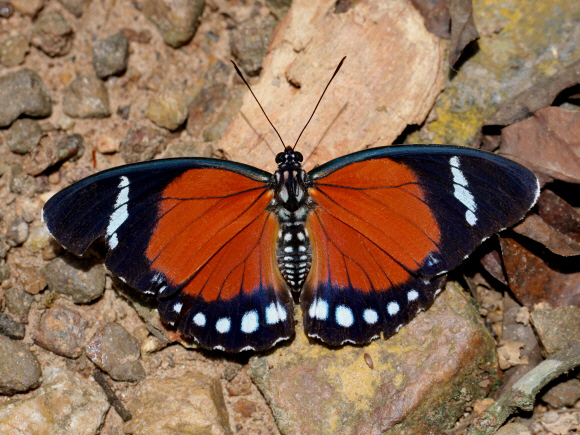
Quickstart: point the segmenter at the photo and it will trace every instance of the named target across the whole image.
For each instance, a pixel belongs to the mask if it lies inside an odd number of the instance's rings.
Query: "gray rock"
[[[10,183],[10,191],[13,193],[29,197],[41,192],[39,187],[36,182],[35,178],[24,172],[22,167],[20,164],[16,164],[11,167],[11,173],[12,175]]]
[[[542,400],[550,405],[553,409],[559,409],[565,407],[573,407],[578,400],[580,400],[580,379],[570,379],[560,383],[549,389],[542,397]]]
[[[176,90],[168,90],[157,93],[150,99],[145,111],[145,116],[157,125],[170,130],[174,130],[181,126],[187,118],[188,114],[187,102],[184,93]]]
[[[34,338],[35,343],[42,347],[55,353],[70,358],[78,358],[83,352],[82,343],[87,322],[81,316],[78,312],[62,307],[53,307],[44,313],[41,319],[38,330]]]
[[[5,291],[4,298],[6,305],[7,310],[11,313],[22,318],[26,318],[30,309],[33,300],[33,296],[26,292],[24,290],[22,287],[13,287]]]
[[[8,251],[9,247],[7,244],[5,235],[4,234],[0,234],[0,259],[4,259],[5,258]]]
[[[205,5],[205,0],[132,0],[136,8],[142,11],[146,17],[156,25],[166,44],[172,47],[177,48],[188,43],[193,37],[199,25],[199,20],[203,12]]]
[[[25,115],[33,117],[47,117],[51,115],[52,111],[52,104],[48,90],[45,87],[37,73],[25,68],[18,71],[12,72],[0,77],[0,100],[2,103],[0,106],[0,127],[5,127],[9,125],[21,115]]]
[[[9,149],[13,152],[19,154],[25,154],[29,152],[38,145],[43,134],[42,129],[37,121],[27,118],[17,120],[11,125],[6,134],[6,142]]]
[[[129,51],[129,46],[127,37],[122,31],[104,39],[96,41],[93,46],[92,52],[93,60],[93,66],[98,77],[102,79],[112,75],[121,74],[126,71]]]
[[[14,11],[14,7],[13,4],[8,1],[0,1],[0,18],[9,18],[13,15]]]
[[[85,5],[88,5],[90,2],[90,0],[58,0],[67,10],[78,18],[81,18]]]
[[[79,76],[72,81],[66,89],[64,93],[63,104],[63,109],[64,113],[73,118],[100,118],[107,117],[111,115],[108,92],[104,83],[95,76]]]
[[[72,134],[66,136],[60,140],[57,144],[57,150],[56,161],[55,163],[67,160],[76,160],[80,158],[83,154],[85,149],[83,136],[79,134]]]
[[[292,0],[266,0],[266,5],[272,14],[280,21],[286,14],[292,4]]]
[[[31,397],[22,400],[3,403],[0,407],[0,433],[8,435],[31,434],[82,434],[91,435],[99,433],[110,405],[104,393],[95,383],[66,371],[55,367],[48,367],[44,370],[42,387]]]
[[[7,68],[13,67],[24,63],[26,56],[30,51],[28,38],[20,34],[18,34],[7,39],[0,44],[0,63]]]
[[[0,394],[9,395],[26,391],[32,388],[36,388],[40,383],[41,370],[40,365],[36,357],[30,351],[27,346],[12,340],[0,334]],[[0,423],[4,419],[0,415]],[[5,433],[1,429],[0,433]]]
[[[71,50],[73,42],[74,34],[72,27],[59,12],[49,12],[38,20],[33,29],[32,34],[31,43],[40,49],[48,55],[53,57],[66,55]]]
[[[156,129],[144,126],[137,125],[130,128],[121,146],[121,154],[126,163],[130,163],[147,160],[151,159],[156,154],[162,150],[167,141],[167,137],[163,132]]]
[[[145,372],[139,360],[140,354],[140,348],[138,340],[130,334],[120,325],[113,322],[109,322],[96,332],[86,347],[86,354],[97,366],[107,373],[114,379],[120,381],[137,382],[145,378]]]
[[[16,340],[22,340],[25,335],[25,325],[21,323],[15,321],[8,315],[4,313],[0,313],[0,334]]]
[[[99,264],[91,264],[68,255],[65,260],[62,256],[51,261],[42,271],[46,280],[50,290],[56,292],[70,296],[75,303],[89,303],[102,295],[105,287],[105,272],[103,266]]]
[[[12,246],[16,246],[20,245],[25,242],[28,237],[29,231],[29,224],[21,217],[17,217],[19,218],[14,219],[10,225],[6,234],[6,238],[8,243]]]
[[[565,306],[552,308],[548,307],[538,308],[530,313],[530,318],[543,349],[546,355],[549,356],[556,352],[567,348],[580,337],[580,308],[575,306]]]
[[[244,22],[233,30],[230,40],[230,46],[232,53],[239,63],[239,66],[250,76],[255,76],[260,73],[262,61],[266,54],[271,37],[277,25],[277,21],[272,16],[268,16],[260,20],[256,20],[252,19]]]
[[[0,283],[10,277],[10,270],[5,260],[0,260]]]

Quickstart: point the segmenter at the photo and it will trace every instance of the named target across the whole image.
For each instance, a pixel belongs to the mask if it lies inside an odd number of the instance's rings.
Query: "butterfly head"
[[[284,152],[278,153],[276,156],[276,162],[281,170],[295,169],[299,169],[303,160],[303,157],[301,153],[293,150],[292,147],[286,147]]]

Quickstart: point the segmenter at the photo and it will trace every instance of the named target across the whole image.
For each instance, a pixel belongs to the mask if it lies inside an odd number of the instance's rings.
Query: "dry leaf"
[[[542,191],[537,203],[538,215],[546,222],[553,227],[567,236],[580,243],[580,213],[573,207],[557,195],[548,189]]]
[[[530,215],[520,224],[512,229],[516,232],[540,243],[552,252],[558,255],[565,256],[571,256],[580,255],[580,244],[566,235],[560,232],[546,222],[538,215]]]
[[[516,315],[515,319],[517,323],[520,323],[524,325],[524,326],[528,326],[529,324],[530,317],[530,313],[527,307],[521,307]]]
[[[482,257],[480,262],[485,269],[489,273],[496,279],[502,283],[502,284],[507,285],[507,281],[504,273],[500,253],[496,250],[494,250],[489,252]]]
[[[472,10],[472,4],[471,0],[447,0],[451,21],[451,43],[449,57],[449,64],[451,67],[456,64],[466,46],[474,40],[479,38],[479,34],[475,26]]]
[[[511,367],[518,365],[528,364],[528,357],[521,357],[521,350],[525,344],[524,342],[514,341],[503,341],[498,348],[499,365],[502,370],[506,370]]]
[[[451,35],[450,30],[450,15],[446,0],[411,0],[411,2],[416,9],[420,12],[424,19],[426,28],[432,33],[437,36],[444,39],[450,39]]]

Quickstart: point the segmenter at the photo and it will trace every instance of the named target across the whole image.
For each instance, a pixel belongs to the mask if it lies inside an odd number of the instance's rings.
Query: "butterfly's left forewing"
[[[330,344],[367,342],[382,333],[389,337],[420,310],[429,307],[442,283],[442,274],[455,267],[487,237],[519,220],[537,199],[538,185],[535,176],[520,165],[494,155],[456,147],[380,147],[337,159],[310,172],[312,183],[309,193],[315,204],[307,220],[313,251],[312,268],[301,297],[306,332]]]
[[[292,299],[276,266],[275,251],[278,223],[273,214],[266,209],[274,195],[268,185],[270,174],[239,164],[207,159],[176,159],[131,165],[103,172],[82,181],[55,195],[44,207],[43,216],[52,235],[68,249],[80,256],[97,237],[104,237],[108,248],[106,266],[133,287],[159,299],[159,313],[164,323],[178,328],[185,336],[195,338],[203,347],[237,351],[248,349],[265,349],[293,334]]]

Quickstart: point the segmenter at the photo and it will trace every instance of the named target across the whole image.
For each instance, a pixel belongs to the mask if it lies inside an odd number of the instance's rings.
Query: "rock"
[[[84,75],[76,78],[69,84],[64,93],[63,104],[63,109],[64,113],[73,118],[101,118],[110,116],[109,98],[107,89],[104,83],[95,76],[88,76]]]
[[[245,418],[250,418],[254,412],[258,409],[256,403],[251,400],[245,398],[241,398],[234,403],[233,408],[235,412]]]
[[[266,5],[272,14],[279,20],[280,20],[285,16],[289,9],[292,3],[292,0],[266,0]]]
[[[0,394],[10,395],[27,391],[32,388],[36,388],[40,383],[41,370],[40,365],[37,359],[27,347],[0,334]],[[2,430],[2,423],[5,419],[0,412],[0,433],[8,433]]]
[[[230,40],[230,46],[233,56],[237,59],[239,66],[250,76],[257,76],[261,70],[262,61],[266,55],[271,37],[277,25],[276,19],[270,15],[260,20],[252,19],[245,21],[233,30]]]
[[[156,154],[162,150],[167,141],[166,135],[162,132],[154,128],[136,125],[130,128],[126,135],[124,140],[121,145],[121,154],[127,164],[140,161],[150,160]]]
[[[13,193],[24,196],[33,196],[33,195],[41,192],[36,182],[35,178],[23,172],[23,168],[20,164],[16,164],[11,167],[11,173],[12,175],[10,183],[10,191]]]
[[[89,263],[78,259],[68,255],[65,260],[62,256],[53,260],[46,266],[42,270],[50,290],[62,294],[70,296],[74,302],[79,304],[88,303],[99,297],[103,294],[105,287],[105,272],[102,265]]]
[[[295,338],[290,345],[267,354],[251,357],[249,365],[250,375],[269,403],[280,430],[283,434],[306,433],[342,434],[401,433],[403,427],[406,433],[437,433],[461,415],[467,404],[486,395],[498,378],[494,340],[481,322],[476,311],[457,285],[450,283],[429,309],[419,315],[388,340],[377,340],[366,346],[347,346],[332,349],[308,340],[302,329],[302,320],[298,322]],[[365,352],[373,360],[373,370],[366,364]]]
[[[72,48],[74,33],[71,26],[59,12],[49,12],[40,18],[35,25],[32,31],[31,43],[40,49],[48,55],[53,57],[66,55]]]
[[[8,243],[12,246],[16,246],[20,245],[26,241],[28,237],[29,231],[29,224],[21,217],[17,217],[19,218],[14,219],[10,225],[6,234],[6,238]]]
[[[126,71],[129,51],[129,46],[127,38],[123,31],[103,39],[99,40],[94,43],[92,51],[93,61],[93,66],[98,77],[102,79],[112,75],[121,74]]]
[[[33,295],[37,294],[41,291],[47,286],[47,282],[43,274],[42,270],[36,267],[31,266],[29,267],[17,266],[17,271],[19,280],[23,286],[24,290],[28,293]]]
[[[128,120],[130,115],[131,106],[129,103],[128,105],[120,106],[117,108],[117,112],[116,112],[118,116],[125,120]]]
[[[5,258],[9,248],[8,244],[7,244],[5,235],[0,233],[0,259],[4,259]]]
[[[24,63],[26,55],[30,52],[28,38],[20,34],[8,38],[0,44],[0,63],[5,67],[10,68]]]
[[[33,300],[33,296],[24,291],[22,287],[13,287],[4,291],[4,298],[6,305],[7,310],[14,315],[19,317],[23,319],[27,318]]]
[[[31,230],[29,231],[29,235],[23,245],[26,248],[30,251],[34,253],[40,252],[50,244],[51,238],[50,234],[47,229],[45,224],[41,223],[43,224],[33,226]]]
[[[176,130],[187,119],[188,113],[187,105],[185,96],[183,92],[175,91],[163,91],[156,94],[150,99],[145,111],[145,116],[150,120],[159,126],[171,130]]]
[[[118,152],[120,149],[120,142],[107,135],[103,135],[98,137],[96,141],[96,148],[99,153],[104,154],[110,154]]]
[[[211,126],[205,129],[203,133],[203,139],[209,142],[218,141],[225,133],[234,119],[240,111],[243,101],[243,96],[239,94],[230,99],[229,99],[218,114]]]
[[[210,378],[196,372],[187,372],[179,377],[148,378],[137,387],[137,392],[130,401],[128,406],[133,416],[132,420],[126,423],[124,429],[126,434],[147,434],[151,435],[180,434],[195,434],[228,435],[232,434],[228,419],[228,414],[219,379]]]
[[[548,305],[543,307],[535,309],[530,315],[530,319],[545,353],[548,356],[560,350],[566,349],[575,341],[580,339],[580,308],[575,306],[550,308]]]
[[[140,354],[140,348],[138,340],[127,332],[121,325],[113,322],[109,322],[96,332],[86,347],[86,354],[96,365],[111,376],[114,380],[132,382],[138,382],[145,378],[145,372],[139,360]]]
[[[8,1],[0,1],[0,18],[9,18],[13,15],[14,11],[14,7],[13,4]]]
[[[98,434],[104,422],[109,406],[106,396],[96,384],[64,370],[54,367],[49,367],[44,370],[42,387],[33,396],[22,400],[3,403],[0,407],[0,433],[7,435],[36,434]]]
[[[578,400],[580,400],[580,379],[570,379],[560,383],[549,389],[542,397],[542,400],[550,405],[553,409],[559,409],[565,407],[573,407]]]
[[[83,154],[85,149],[83,136],[79,134],[72,134],[66,136],[60,140],[57,144],[57,153],[55,161],[51,163],[54,164],[67,160],[76,160],[80,158]]]
[[[24,68],[20,70],[0,76],[0,101],[4,102],[0,106],[0,127],[5,127],[9,125],[21,115],[25,115],[33,117],[47,117],[51,115],[52,111],[52,104],[49,92],[45,87],[37,73],[28,69]]]
[[[190,135],[194,137],[200,136],[214,118],[221,107],[226,100],[228,95],[228,89],[226,83],[217,83],[203,88],[194,98],[188,107],[188,115],[187,130]]]
[[[531,435],[532,433],[526,425],[522,423],[512,423],[507,424],[499,429],[494,435]]]
[[[6,134],[6,142],[9,149],[13,152],[19,154],[25,154],[29,152],[38,145],[43,134],[42,129],[37,121],[27,118],[17,120],[11,125]]]
[[[0,260],[0,283],[2,283],[2,281],[7,280],[10,276],[10,270],[5,260]]]
[[[90,0],[58,0],[67,10],[78,18],[80,18],[82,15],[84,7],[90,3]]]
[[[133,2],[136,8],[142,11],[145,16],[156,25],[166,44],[172,47],[177,48],[189,42],[193,37],[199,25],[199,20],[203,12],[205,4],[205,0],[134,0]]]
[[[87,321],[83,319],[78,312],[62,307],[57,306],[50,309],[43,314],[37,331],[34,337],[35,343],[40,346],[59,355],[71,358],[78,358],[82,353],[83,349],[82,344]]]
[[[4,313],[0,313],[0,334],[16,340],[22,340],[25,335],[25,325],[21,323],[16,322],[8,315]]]
[[[16,10],[23,15],[26,15],[34,18],[44,5],[44,0],[11,0]]]

